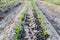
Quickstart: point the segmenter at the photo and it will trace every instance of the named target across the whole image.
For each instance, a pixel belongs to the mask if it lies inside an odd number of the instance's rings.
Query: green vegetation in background
[[[44,28],[45,22],[41,15],[40,16],[40,12],[35,2],[33,1],[35,0],[32,0],[32,5],[34,10],[36,14],[41,27],[44,32],[43,33],[44,36],[48,34],[48,30],[47,30]]]
[[[24,7],[20,13],[20,25],[17,26],[16,25],[15,31],[16,35],[14,36],[14,40],[18,40],[19,35],[20,37],[20,32],[22,31],[22,27],[21,24],[24,22],[23,18],[24,20],[24,15],[28,9],[29,5],[29,2],[27,2]]]
[[[18,0],[10,0],[12,1],[4,2],[0,2],[0,6],[4,6],[12,4],[16,2],[18,2]]]
[[[60,5],[60,1],[54,0],[45,0],[45,1],[56,4],[56,5]]]

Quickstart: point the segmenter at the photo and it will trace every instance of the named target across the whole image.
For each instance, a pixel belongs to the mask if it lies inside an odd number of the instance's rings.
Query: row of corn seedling
[[[16,26],[15,31],[16,35],[15,33],[14,40],[21,40],[23,30],[22,25],[24,21],[24,15],[28,9],[29,5],[29,2],[27,2],[24,7],[20,13],[20,25]]]
[[[40,36],[40,40],[44,40],[45,39],[46,40],[49,35],[48,34],[48,30],[47,30],[44,28],[45,22],[40,14],[40,12],[35,2],[33,1],[35,0],[32,0],[32,4],[34,11],[37,16],[38,21],[39,25],[40,29],[41,27],[42,33],[41,30],[39,34]],[[44,36],[41,36],[42,35]]]

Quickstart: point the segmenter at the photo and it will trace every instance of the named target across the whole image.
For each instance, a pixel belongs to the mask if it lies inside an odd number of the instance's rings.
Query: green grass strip
[[[10,0],[12,1],[4,2],[0,2],[0,7],[3,6],[9,5],[14,3],[19,1],[17,0]]]
[[[60,1],[54,0],[44,0],[50,3],[57,4],[55,5],[60,5]]]

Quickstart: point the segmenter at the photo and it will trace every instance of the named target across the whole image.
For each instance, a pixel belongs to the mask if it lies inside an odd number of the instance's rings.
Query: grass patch
[[[45,0],[45,1],[58,5],[60,5],[60,2],[56,0]]]
[[[18,0],[12,0],[14,1],[4,2],[0,2],[0,6],[4,6],[12,4],[16,2],[18,2]]]

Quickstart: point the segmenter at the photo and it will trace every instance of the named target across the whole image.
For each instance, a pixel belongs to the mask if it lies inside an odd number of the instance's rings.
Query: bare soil
[[[42,5],[47,8],[51,11],[54,13],[52,15],[58,18],[60,18],[60,6],[50,3],[44,1],[40,1],[41,5]]]

